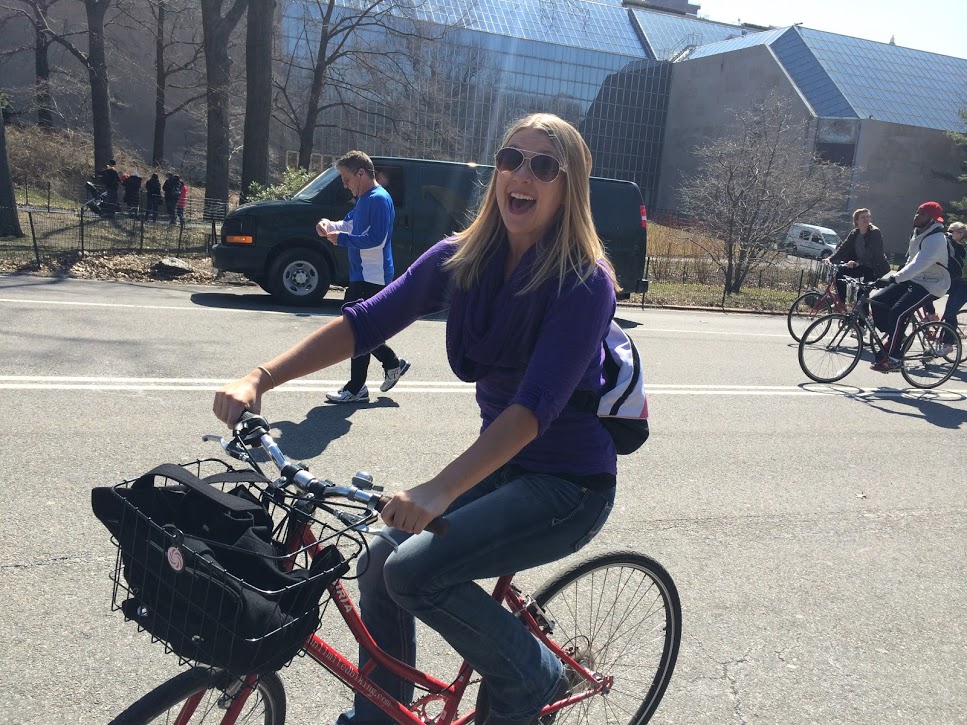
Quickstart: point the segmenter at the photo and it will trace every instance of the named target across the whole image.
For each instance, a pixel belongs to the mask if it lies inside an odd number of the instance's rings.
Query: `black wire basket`
[[[238,470],[218,459],[201,459],[188,464],[160,466],[144,476],[94,490],[91,498],[95,513],[109,529],[118,551],[113,576],[112,610],[119,610],[183,663],[222,668],[239,675],[274,671],[288,664],[319,625],[321,603],[329,586],[349,571],[349,560],[357,556],[364,543],[333,517],[317,518],[318,508],[288,494],[251,469]]]

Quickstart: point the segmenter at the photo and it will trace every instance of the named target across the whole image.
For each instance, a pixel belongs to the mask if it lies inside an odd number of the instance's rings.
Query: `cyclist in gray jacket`
[[[878,286],[886,287],[870,296],[877,304],[872,305],[873,318],[877,328],[890,336],[886,354],[872,365],[871,369],[881,372],[889,372],[899,369],[900,361],[897,356],[902,342],[902,331],[907,319],[917,308],[946,294],[950,284],[950,277],[946,268],[948,257],[947,242],[943,224],[942,207],[936,202],[931,201],[919,205],[913,220],[914,229],[909,244],[906,263],[900,270],[887,274],[878,281]]]

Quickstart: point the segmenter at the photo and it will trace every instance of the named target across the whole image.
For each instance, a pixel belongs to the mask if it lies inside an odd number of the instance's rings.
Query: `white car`
[[[801,223],[793,223],[790,228],[785,239],[777,244],[778,249],[797,256],[825,259],[833,253],[842,241],[834,230],[819,226]]]

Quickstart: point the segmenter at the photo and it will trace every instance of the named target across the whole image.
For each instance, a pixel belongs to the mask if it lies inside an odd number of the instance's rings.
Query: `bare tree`
[[[20,0],[31,9],[31,21],[34,25],[38,36],[43,38],[48,49],[51,43],[58,43],[79,61],[88,73],[91,97],[91,118],[94,142],[94,159],[95,169],[103,168],[113,154],[113,132],[111,118],[110,87],[105,39],[106,14],[114,0],[83,0],[87,23],[86,33],[82,31],[58,32],[52,27],[49,12],[57,0]],[[46,85],[40,92],[46,92],[44,108],[51,108],[49,86],[49,65],[46,66]],[[72,37],[87,34],[87,51],[74,44]]]
[[[407,19],[421,0],[364,0],[360,2],[339,4],[334,0],[301,0],[291,3],[284,24],[289,30],[283,46],[291,49],[281,57],[282,73],[276,84],[275,104],[279,122],[299,137],[299,167],[309,168],[317,128],[337,126],[325,120],[327,110],[341,109],[346,113],[364,113],[381,119],[392,127],[398,120],[385,110],[389,105],[379,89],[394,85],[405,85],[410,81],[405,69],[405,55],[393,47],[394,40],[410,37],[426,37],[427,29],[419,30]]]
[[[948,223],[952,221],[963,221],[967,220],[967,194],[959,200],[953,200],[948,204],[952,211],[947,215],[949,216]],[[946,134],[956,145],[967,150],[967,131],[951,131]],[[964,173],[955,177],[957,182],[967,185],[967,162],[961,160],[961,166]],[[967,108],[961,108],[958,112],[963,123],[963,127],[967,130]]]
[[[738,294],[750,271],[771,264],[778,259],[775,243],[797,219],[807,217],[818,220],[841,215],[849,176],[843,167],[819,161],[807,144],[810,138],[808,119],[794,116],[784,101],[773,94],[762,102],[734,114],[734,135],[724,136],[694,151],[700,160],[697,172],[686,178],[681,187],[682,210],[697,233],[693,240],[724,273],[724,294]]]
[[[275,0],[250,0],[247,15],[246,42],[246,103],[242,165],[241,190],[243,198],[253,181],[264,187],[268,180],[269,136],[272,111],[271,106],[273,45]]]
[[[14,189],[11,172],[8,160],[5,131],[5,112],[8,102],[6,96],[0,92],[0,237],[7,236],[23,237],[23,233],[20,226]]]
[[[206,189],[206,197],[227,202],[229,187],[229,163],[231,154],[230,129],[230,106],[231,60],[229,52],[231,36],[247,8],[248,0],[233,0],[223,16],[222,11],[223,0],[201,0],[204,53],[205,51],[208,103],[207,114]]]
[[[51,7],[60,0],[14,0],[18,5],[6,6],[7,9],[26,19],[33,31],[32,48],[34,56],[35,74],[35,103],[38,125],[43,128],[50,129],[54,127],[54,113],[51,92],[51,71],[49,53],[50,47],[54,40],[46,22]],[[28,49],[26,45],[11,51],[16,52]]]
[[[165,157],[165,136],[169,119],[204,98],[206,93],[203,82],[196,74],[203,50],[198,33],[197,12],[193,4],[185,0],[152,0],[146,4],[151,20],[151,31],[155,47],[155,112],[151,162],[155,166],[161,165]],[[184,96],[175,105],[168,107],[170,89],[185,91]]]

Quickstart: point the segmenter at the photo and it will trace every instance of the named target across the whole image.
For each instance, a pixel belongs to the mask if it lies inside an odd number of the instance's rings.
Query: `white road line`
[[[656,328],[645,325],[639,325],[645,333],[667,333],[688,335],[693,334],[723,335],[733,337],[755,337],[786,338],[790,340],[790,345],[794,342],[788,333],[769,333],[739,332],[728,330],[677,329],[667,328]],[[632,329],[637,331],[637,327]]]
[[[140,378],[61,376],[24,376],[0,375],[0,390],[85,390],[108,391],[173,391],[177,390],[216,391],[230,379],[204,378]],[[843,384],[827,386],[810,382],[807,387],[793,386],[689,385],[652,385],[647,391],[652,395],[742,396],[781,396],[812,395],[852,397],[866,396],[889,397],[917,395],[941,395],[967,397],[967,389],[942,388],[935,391],[922,391],[910,388],[861,388]],[[401,381],[392,389],[392,394],[407,393],[474,393],[474,385],[457,381]],[[276,390],[283,392],[330,392],[343,384],[343,380],[297,380],[285,384]]]
[[[268,310],[222,307],[212,307],[200,305],[183,306],[167,305],[145,305],[110,303],[14,298],[0,298],[0,303],[51,305],[132,309],[186,311],[194,312],[205,311],[224,313],[249,313],[279,315],[291,315],[296,314],[302,317],[331,317],[336,313],[303,310],[293,311]],[[698,335],[720,335],[738,337],[790,338],[787,333],[765,333],[718,330],[664,328],[650,327],[646,325],[638,325],[646,333]]]
[[[85,302],[31,299],[0,298],[0,303],[70,306],[152,310],[195,311],[206,311],[224,313],[249,313],[279,315],[291,315],[295,314],[301,317],[327,316],[332,317],[334,312],[322,312],[306,310],[292,311],[251,309],[228,307],[218,307],[198,305],[187,306],[165,305],[145,305],[110,303]]]

